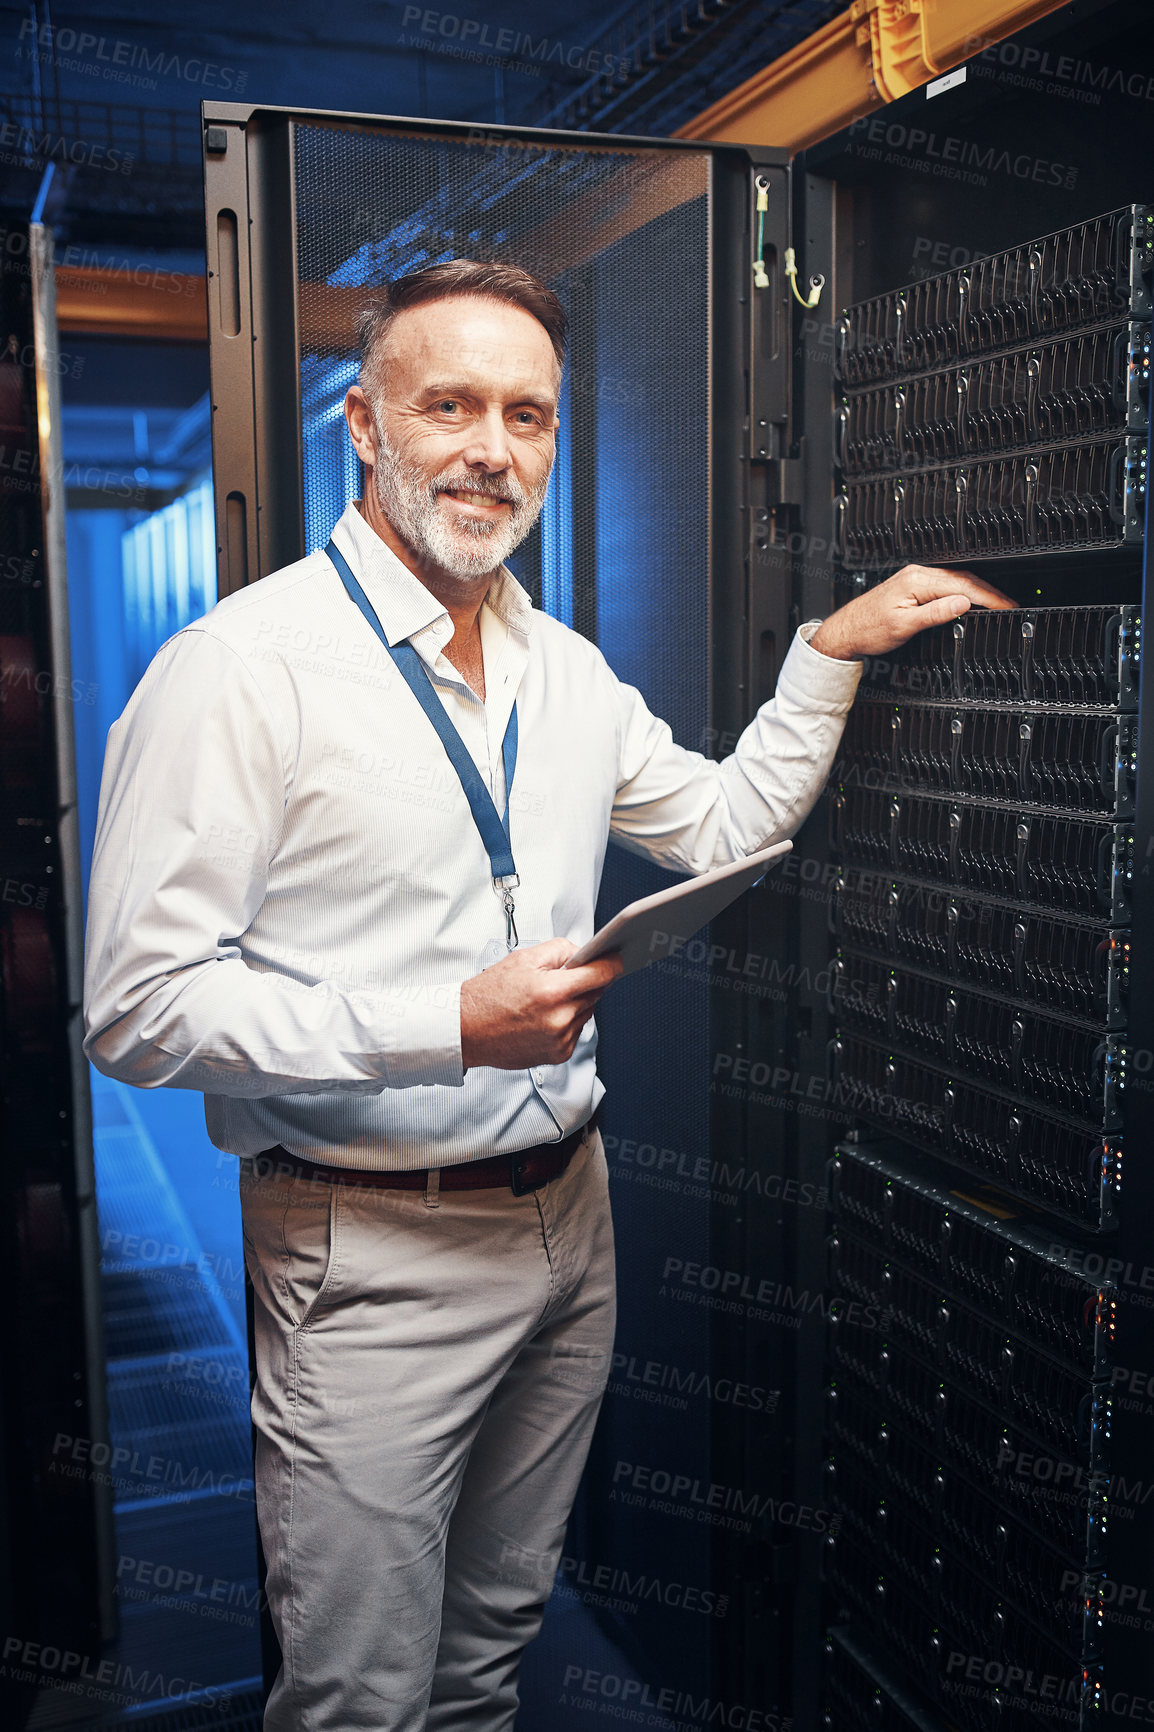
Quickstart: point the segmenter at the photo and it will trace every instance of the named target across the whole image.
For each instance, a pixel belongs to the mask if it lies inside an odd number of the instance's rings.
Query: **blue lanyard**
[[[501,889],[506,916],[507,938],[511,948],[517,941],[512,890],[519,885],[509,834],[510,803],[518,749],[517,704],[512,709],[502,745],[506,787],[506,807],[503,819],[498,815],[493,799],[465,745],[437,695],[419,655],[408,641],[391,646],[366,595],[335,543],[330,538],[325,550],[350,596],[385,647],[437,733],[460,780],[474,820],[489,857],[494,883]]]

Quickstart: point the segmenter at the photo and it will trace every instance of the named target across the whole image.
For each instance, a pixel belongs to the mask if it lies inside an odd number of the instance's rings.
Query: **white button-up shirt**
[[[109,736],[89,897],[85,1049],[99,1070],[132,1084],[203,1090],[209,1136],[220,1149],[247,1156],[281,1143],[295,1154],[360,1169],[442,1166],[558,1139],[587,1120],[604,1092],[595,1071],[596,1027],[589,1021],[569,1062],[516,1071],[461,1067],[460,985],[504,948],[505,921],[486,852],[459,781],[429,720],[320,551],[232,595],[163,645]],[[445,609],[350,506],[333,533],[392,644],[410,640],[496,801],[506,805],[501,746],[513,701],[518,705],[519,749],[511,801],[511,839],[520,881],[515,910],[521,942],[589,938],[608,838],[677,872],[700,873],[793,834],[811,809],[829,772],[862,669],[818,654],[799,634],[789,649],[775,691],[722,764],[682,748],[585,638],[537,611],[507,569],[498,572],[479,615],[487,696],[476,696],[442,652],[454,629]]]

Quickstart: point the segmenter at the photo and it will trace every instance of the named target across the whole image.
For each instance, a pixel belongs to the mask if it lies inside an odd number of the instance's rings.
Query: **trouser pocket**
[[[291,1326],[304,1329],[333,1294],[339,1269],[341,1224],[340,1186],[291,1174],[243,1177],[241,1187],[245,1248],[251,1280]]]

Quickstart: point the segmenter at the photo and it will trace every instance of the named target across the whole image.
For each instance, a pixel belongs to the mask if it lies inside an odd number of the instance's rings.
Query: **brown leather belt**
[[[558,1142],[542,1144],[508,1155],[498,1155],[435,1169],[442,1191],[509,1187],[517,1197],[535,1190],[564,1172],[586,1136],[596,1128],[597,1114],[590,1121]],[[298,1157],[277,1144],[253,1158],[253,1170],[259,1175],[294,1175],[316,1181],[369,1188],[427,1190],[429,1183],[429,1169],[393,1171],[350,1169]]]

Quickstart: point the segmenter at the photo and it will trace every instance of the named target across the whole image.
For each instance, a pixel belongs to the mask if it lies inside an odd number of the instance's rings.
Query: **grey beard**
[[[373,481],[380,510],[421,563],[433,564],[450,576],[466,583],[494,572],[530,532],[541,511],[549,477],[528,494],[513,477],[496,477],[447,470],[431,479],[392,446],[374,414],[377,450]],[[465,485],[510,503],[509,515],[498,523],[464,519],[455,531],[441,512],[438,501],[441,492]],[[462,545],[462,537],[467,537],[472,546]]]

